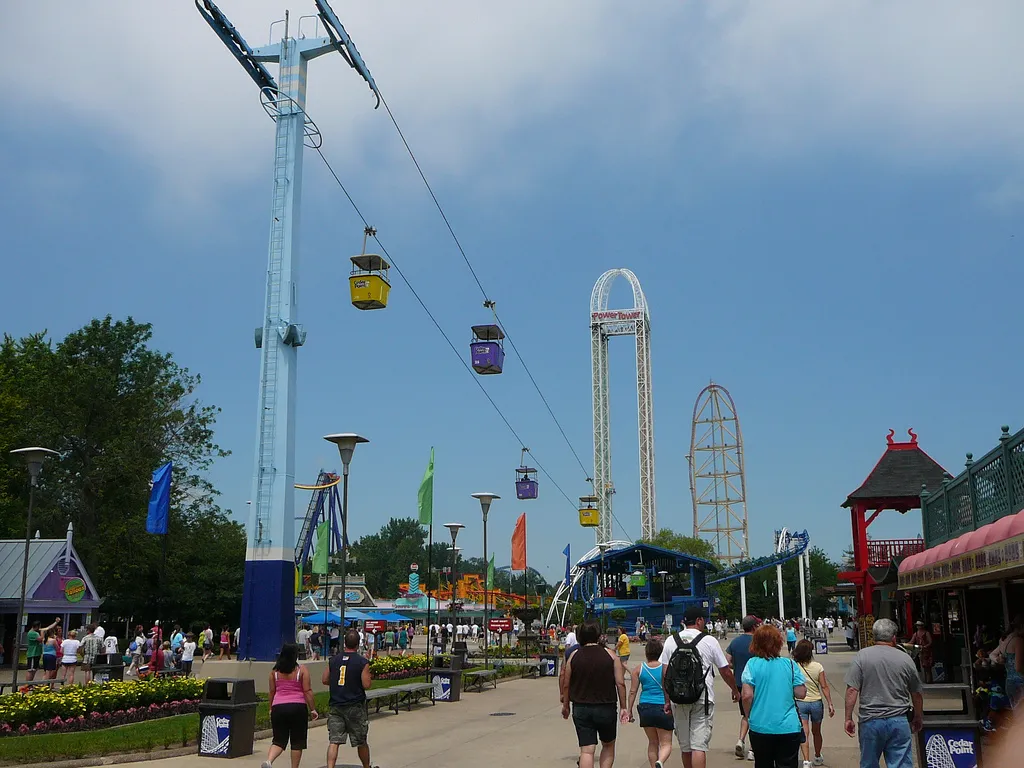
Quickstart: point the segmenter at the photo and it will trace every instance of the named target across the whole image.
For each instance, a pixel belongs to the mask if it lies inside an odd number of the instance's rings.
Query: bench
[[[365,692],[367,709],[372,701],[375,707],[375,713],[379,713],[383,704],[389,709],[397,710],[395,703],[397,700],[400,692],[392,688],[371,688]]]
[[[29,686],[49,687],[51,690],[56,686],[60,686],[65,684],[67,680],[59,679],[37,679],[32,681],[20,680],[18,686],[19,688]],[[0,696],[8,689],[11,687],[13,683],[9,682],[0,682]]]
[[[429,698],[432,705],[436,705],[433,694],[433,685],[430,683],[410,683],[391,687],[390,690],[394,691],[399,694],[394,703],[394,708],[397,714],[400,707],[404,706],[411,712],[412,705],[417,703],[424,698]]]
[[[488,682],[492,683],[493,687],[497,687],[497,672],[496,668],[463,672],[463,688],[467,691],[476,689],[479,693],[483,691],[484,687]]]
[[[539,678],[543,662],[530,660],[521,663],[522,673],[522,678]]]

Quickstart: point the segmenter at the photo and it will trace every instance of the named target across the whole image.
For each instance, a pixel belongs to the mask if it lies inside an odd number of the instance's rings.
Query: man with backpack
[[[715,697],[714,686],[714,675],[716,667],[732,692],[733,701],[737,701],[736,684],[733,673],[717,639],[704,632],[707,609],[699,605],[689,605],[684,614],[685,628],[667,638],[661,658],[663,666],[662,686],[665,692],[665,711],[674,715],[676,737],[679,743],[684,768],[706,768],[706,756],[712,736]]]

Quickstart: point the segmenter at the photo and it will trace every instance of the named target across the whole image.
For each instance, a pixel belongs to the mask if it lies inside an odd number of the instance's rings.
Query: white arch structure
[[[620,268],[606,271],[594,285],[591,300],[592,369],[594,442],[594,492],[598,499],[600,522],[596,530],[596,542],[609,542],[612,537],[612,497],[615,492],[611,468],[610,406],[609,394],[608,337],[619,335],[631,335],[635,337],[637,369],[637,403],[638,411],[641,538],[650,539],[656,534],[655,472],[650,337],[650,319],[646,299],[638,279],[631,270]],[[624,310],[608,310],[608,304],[612,283],[620,275],[628,281],[632,289],[634,307]]]
[[[581,597],[587,603],[589,597],[596,597],[587,593],[596,591],[596,581],[592,579],[589,583],[582,583],[588,571],[579,567],[579,562],[584,562],[600,555],[601,547],[596,545],[580,558],[570,571],[570,578],[568,584],[563,580],[559,585],[553,598],[545,620],[545,626],[554,623],[558,626],[566,626],[566,617],[569,605],[572,601],[578,584],[584,593]],[[634,542],[619,540],[607,541],[606,551],[632,546]]]

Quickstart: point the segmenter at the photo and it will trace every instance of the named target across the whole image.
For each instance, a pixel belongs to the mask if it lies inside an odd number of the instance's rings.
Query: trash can
[[[433,701],[455,702],[460,700],[461,696],[462,670],[442,667],[430,669],[427,675],[427,681],[433,685]]]
[[[118,663],[113,664],[107,663],[99,663],[91,665],[92,681],[96,683],[104,683],[114,681],[123,681],[124,677],[124,663]],[[119,658],[111,656],[113,658]]]
[[[540,653],[539,658],[541,664],[539,676],[558,676],[559,672],[558,666],[559,658],[559,653]]]
[[[199,704],[200,724],[200,736],[198,750],[199,756],[233,758],[253,754],[257,701],[254,679],[207,679],[204,686],[203,696]]]
[[[466,663],[468,656],[468,650],[466,641],[455,641],[452,646],[451,661],[451,670],[460,670],[466,667]]]

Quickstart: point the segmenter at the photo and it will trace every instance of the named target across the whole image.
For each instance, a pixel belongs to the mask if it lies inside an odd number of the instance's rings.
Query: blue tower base
[[[295,642],[295,565],[293,561],[247,560],[245,564],[241,625],[237,658],[255,661],[272,661],[276,659],[284,642]]]

